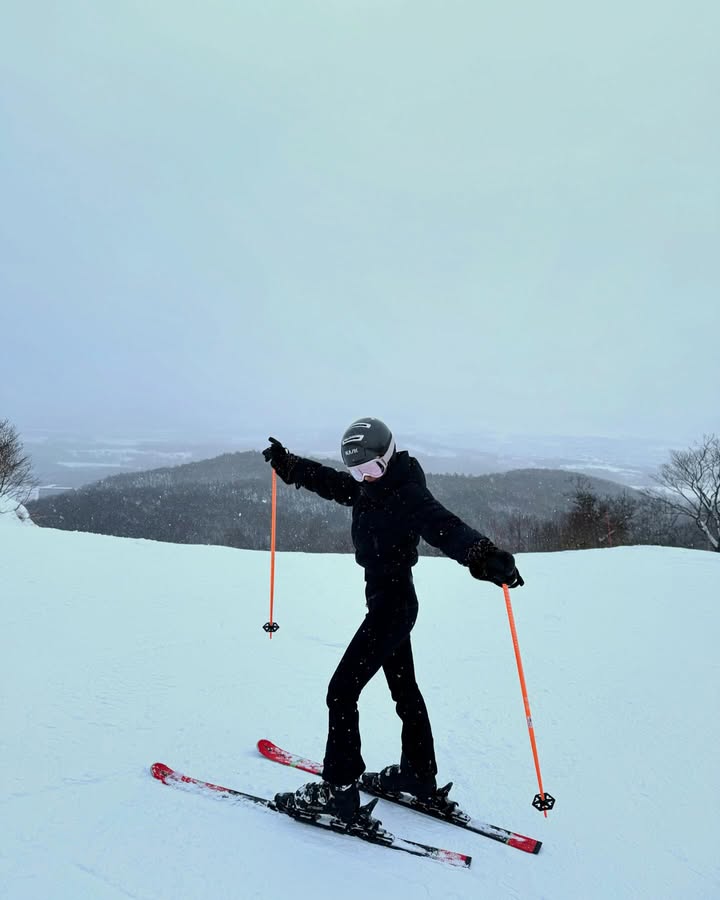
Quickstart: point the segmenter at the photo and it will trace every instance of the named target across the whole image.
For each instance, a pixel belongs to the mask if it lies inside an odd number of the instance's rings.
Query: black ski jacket
[[[324,498],[352,508],[352,538],[357,563],[366,570],[366,575],[390,575],[408,570],[417,563],[419,538],[438,548],[446,555],[466,566],[469,548],[485,538],[482,534],[470,527],[436,500],[427,488],[425,474],[417,460],[405,451],[399,451],[393,457],[384,475],[376,482],[358,482],[349,474],[305,458],[296,458],[289,476],[289,482],[314,492]]]

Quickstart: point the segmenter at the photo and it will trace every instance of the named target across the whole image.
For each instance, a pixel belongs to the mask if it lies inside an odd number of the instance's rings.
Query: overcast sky
[[[245,425],[292,440],[293,431],[345,426],[358,415],[377,415],[397,429],[526,432],[667,438],[680,443],[720,429],[720,5],[714,0],[567,2],[343,0],[235,0],[124,2],[8,0],[3,6],[0,50],[0,414],[25,427],[236,432]]]

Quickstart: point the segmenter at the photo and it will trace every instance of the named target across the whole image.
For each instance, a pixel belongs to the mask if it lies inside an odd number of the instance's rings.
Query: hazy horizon
[[[683,447],[645,439],[492,434],[426,434],[398,431],[396,435],[400,449],[408,450],[420,460],[426,471],[436,473],[489,474],[521,469],[561,469],[605,478],[633,487],[648,486],[657,467],[668,460],[670,450]],[[164,432],[116,436],[106,433],[88,435],[36,430],[20,434],[43,488],[76,488],[119,472],[144,471],[212,459],[224,454],[260,450],[266,446],[267,437],[262,431],[218,435],[206,434],[195,440],[186,436]],[[322,459],[329,458],[339,459],[338,435],[332,428],[309,432],[281,431],[279,436],[294,452]]]
[[[380,416],[398,433],[592,436],[611,439],[659,440],[680,448],[720,428],[720,302],[720,120],[712,114],[720,88],[719,7],[709,2],[609,3],[593,9],[558,0],[539,8],[415,2],[340,4],[331,0],[237,4],[129,3],[101,9],[82,0],[53,9],[15,3],[5,12],[0,70],[0,188],[4,214],[0,220],[0,412],[25,432],[33,428],[133,435],[154,430],[185,434],[275,434],[288,442],[314,430],[338,434],[359,414]]]
[[[327,451],[336,456],[340,456],[339,439],[347,422],[343,422],[338,430],[330,420],[317,426],[289,424],[285,426],[278,420],[274,421],[259,419],[244,428],[242,422],[228,424],[225,428],[171,427],[163,428],[150,425],[141,428],[93,427],[89,424],[73,427],[32,424],[10,420],[16,426],[21,440],[30,445],[48,440],[62,441],[68,439],[117,445],[128,444],[172,442],[196,445],[221,443],[228,445],[228,453],[238,449],[234,444],[241,444],[243,449],[263,450],[273,429],[288,443],[299,442],[304,446],[328,444]],[[635,434],[609,435],[588,433],[538,432],[509,431],[474,428],[470,422],[465,428],[421,430],[415,427],[394,429],[400,443],[426,442],[448,446],[455,440],[469,441],[468,446],[482,451],[484,443],[494,448],[512,440],[529,444],[564,441],[594,445],[647,447],[677,449],[699,440],[699,435],[673,441],[666,435],[639,436]]]

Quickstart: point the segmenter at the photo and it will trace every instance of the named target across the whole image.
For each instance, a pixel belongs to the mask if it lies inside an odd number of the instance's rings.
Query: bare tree
[[[7,419],[0,421],[0,497],[7,497],[22,505],[28,500],[33,489],[37,483],[32,474],[32,467],[30,458],[23,453],[23,446],[16,429]]]
[[[702,441],[685,451],[672,451],[670,462],[663,465],[654,480],[664,490],[650,494],[674,511],[691,518],[702,532],[714,550],[720,552],[720,439],[715,435],[705,435]]]

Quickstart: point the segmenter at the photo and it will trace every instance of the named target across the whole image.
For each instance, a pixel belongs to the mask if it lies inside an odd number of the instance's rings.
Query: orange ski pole
[[[533,806],[544,813],[547,819],[547,811],[553,808],[555,799],[544,791],[542,781],[535,736],[521,657],[508,585],[502,584],[515,654],[523,699],[530,740],[540,792],[534,797]]]
[[[272,473],[271,508],[271,523],[270,546],[271,554],[270,577],[270,611],[269,620],[263,627],[271,639],[273,634],[279,629],[279,625],[273,621],[275,570],[276,523],[277,480],[276,472],[273,468]]]

